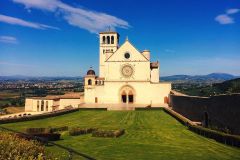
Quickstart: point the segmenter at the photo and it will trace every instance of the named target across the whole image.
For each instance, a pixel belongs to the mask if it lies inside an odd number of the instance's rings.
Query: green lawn
[[[82,127],[94,127],[106,129],[115,129],[124,128],[126,131],[125,135],[119,138],[101,138],[93,137],[89,134],[80,136],[69,136],[67,132],[63,132],[62,135],[63,140],[57,141],[57,143],[67,146],[96,158],[97,159],[156,159],[167,160],[172,159],[207,160],[205,159],[214,160],[228,159],[231,160],[240,159],[240,149],[224,145],[213,140],[202,137],[190,131],[184,126],[162,110],[149,111],[80,111],[56,117],[40,120],[28,121],[2,125],[16,130],[23,131],[28,127],[68,126],[71,127],[77,126]],[[55,154],[64,154],[64,152],[54,147],[48,147],[48,151],[51,151]]]

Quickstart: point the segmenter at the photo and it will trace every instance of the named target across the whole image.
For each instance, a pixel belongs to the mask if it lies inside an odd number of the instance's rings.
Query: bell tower
[[[119,41],[119,37],[120,37],[118,33],[113,31],[107,31],[105,32],[100,32],[99,35],[99,40],[100,44],[99,51],[99,77],[105,77],[105,62],[118,48]]]

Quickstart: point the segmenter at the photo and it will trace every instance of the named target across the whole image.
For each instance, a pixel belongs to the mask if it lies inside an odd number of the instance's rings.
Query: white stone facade
[[[95,75],[95,73],[92,69],[88,71],[87,75],[85,77],[84,103],[89,104],[135,104],[135,106],[140,105],[152,105],[163,104],[168,101],[168,96],[170,92],[171,88],[171,83],[163,83],[159,82],[159,62],[150,62],[150,51],[146,50],[139,52],[127,39],[119,48],[119,34],[116,32],[101,32],[99,38],[100,36],[99,67],[99,77]]]
[[[78,108],[80,104],[81,104],[84,102],[83,97],[83,93],[68,93],[64,95],[54,96],[39,97],[27,98],[25,100],[25,112],[49,112],[53,111],[58,110],[69,108]]]

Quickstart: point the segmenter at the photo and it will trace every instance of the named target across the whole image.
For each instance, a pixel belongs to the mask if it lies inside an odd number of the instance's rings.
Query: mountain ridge
[[[239,78],[240,76],[236,76],[231,74],[225,73],[209,73],[211,74],[203,75],[176,75],[160,77],[161,81],[168,81],[180,83],[195,83],[193,82],[199,83],[203,82],[218,83],[228,80],[235,79],[235,78]]]

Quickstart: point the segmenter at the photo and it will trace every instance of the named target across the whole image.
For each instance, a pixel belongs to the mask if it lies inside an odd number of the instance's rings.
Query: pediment
[[[145,62],[150,61],[142,54],[127,40],[123,45],[106,60],[106,62],[112,62],[127,61],[125,62],[134,61],[143,61]],[[130,54],[130,57],[128,58],[125,57],[125,54],[128,53]]]

